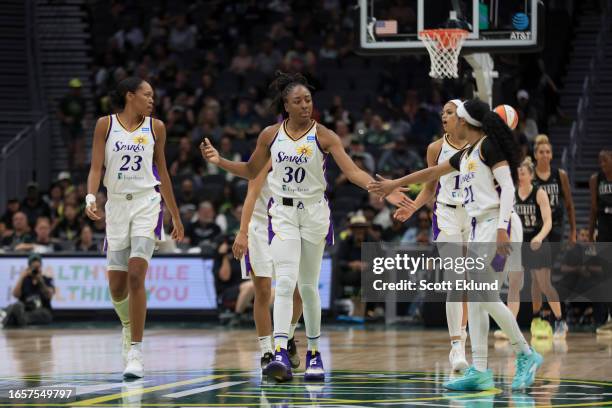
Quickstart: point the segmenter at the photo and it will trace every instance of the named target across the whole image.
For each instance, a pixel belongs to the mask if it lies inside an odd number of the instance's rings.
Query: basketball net
[[[419,33],[419,38],[424,44],[429,54],[431,62],[430,77],[438,79],[449,78],[458,78],[458,59],[464,41],[468,35],[468,31],[456,28],[443,28],[441,29],[430,29],[424,30]]]

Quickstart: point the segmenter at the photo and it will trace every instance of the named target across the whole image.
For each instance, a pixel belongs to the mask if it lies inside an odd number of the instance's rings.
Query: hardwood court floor
[[[571,333],[565,342],[539,342],[535,344],[546,359],[533,387],[522,393],[512,393],[508,386],[514,371],[514,356],[508,343],[490,343],[489,364],[496,375],[496,390],[473,393],[449,393],[441,385],[449,376],[447,332],[440,330],[366,330],[341,327],[324,329],[321,341],[321,349],[328,375],[325,382],[310,384],[303,381],[301,365],[293,381],[281,384],[261,379],[258,368],[259,356],[254,330],[230,330],[156,329],[147,331],[144,346],[146,375],[143,380],[124,382],[121,377],[122,365],[119,329],[74,330],[70,329],[0,330],[0,406],[67,406],[279,406],[409,406],[462,407],[603,406],[612,405],[612,338],[597,338],[594,334]],[[9,391],[17,389],[43,389],[42,387],[75,387],[76,400],[24,400],[10,399]],[[297,335],[300,356],[305,357],[305,337],[302,329]]]

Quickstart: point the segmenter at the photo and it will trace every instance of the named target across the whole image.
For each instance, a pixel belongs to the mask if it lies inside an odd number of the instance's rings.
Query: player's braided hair
[[[120,109],[124,109],[126,101],[126,94],[129,92],[135,93],[144,81],[144,80],[138,77],[128,77],[120,81],[115,90],[110,93],[110,97],[112,105]]]
[[[270,84],[269,89],[272,96],[271,109],[277,114],[282,114],[283,116],[287,116],[287,112],[285,111],[284,104],[290,92],[297,86],[303,86],[310,90],[314,89],[308,82],[307,78],[299,73],[292,74],[279,71],[276,71],[275,78]]]
[[[477,99],[473,99],[465,102],[464,107],[472,117],[482,123],[481,129],[488,136],[494,147],[502,152],[506,160],[509,164],[512,177],[516,183],[518,177],[517,170],[520,164],[520,149],[514,138],[512,132],[503,119],[493,111],[491,111],[488,104]],[[468,126],[473,126],[468,123]]]

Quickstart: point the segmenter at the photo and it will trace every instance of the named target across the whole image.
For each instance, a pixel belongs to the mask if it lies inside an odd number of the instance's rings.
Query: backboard
[[[463,46],[462,54],[487,52],[491,54],[500,53],[535,52],[542,46],[544,14],[543,3],[538,0],[359,0],[359,54],[411,54],[425,52],[424,44],[420,41],[418,33],[425,29],[448,27],[451,14],[459,20],[451,22],[450,26],[468,29],[469,34]]]

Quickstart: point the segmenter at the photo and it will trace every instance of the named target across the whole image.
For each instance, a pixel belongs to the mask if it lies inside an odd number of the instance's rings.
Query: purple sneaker
[[[324,380],[325,374],[321,354],[317,351],[312,352],[308,349],[306,357],[306,370],[304,376],[304,380],[309,381],[320,381]]]
[[[284,381],[288,381],[293,378],[291,368],[290,362],[288,357],[287,350],[282,348],[278,347],[275,352],[274,359],[265,367],[264,371],[269,378],[274,379],[280,382]]]

